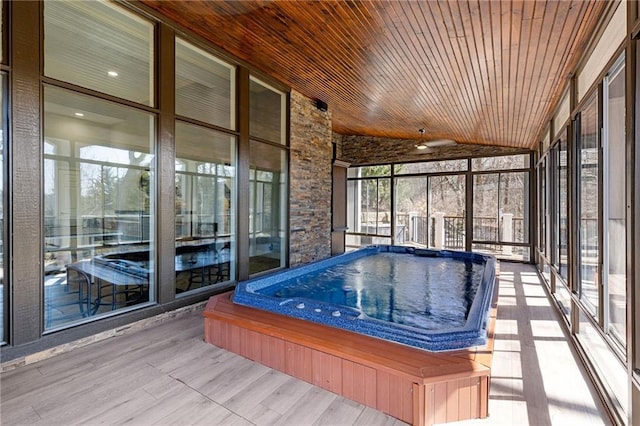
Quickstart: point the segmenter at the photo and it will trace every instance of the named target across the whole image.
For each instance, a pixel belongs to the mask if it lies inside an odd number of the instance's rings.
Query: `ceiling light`
[[[428,146],[426,145],[420,144],[422,145],[416,145],[416,148],[419,150],[424,150],[428,148]]]
[[[78,117],[83,117],[84,115],[84,113],[79,112],[75,112],[74,115]]]
[[[429,147],[446,146],[455,145],[458,143],[454,141],[449,139],[437,139],[439,140],[435,140],[424,142],[424,146],[425,145]]]
[[[119,75],[118,72],[114,71],[108,71],[107,75],[108,74],[111,77],[117,77]]]

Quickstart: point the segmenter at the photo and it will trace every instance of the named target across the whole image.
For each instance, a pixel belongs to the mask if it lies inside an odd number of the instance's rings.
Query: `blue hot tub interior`
[[[474,253],[443,251],[394,246],[371,246],[349,253],[273,275],[238,284],[234,297],[236,303],[308,320],[433,351],[458,349],[483,344],[486,340],[486,326],[495,280],[495,261],[493,257]]]

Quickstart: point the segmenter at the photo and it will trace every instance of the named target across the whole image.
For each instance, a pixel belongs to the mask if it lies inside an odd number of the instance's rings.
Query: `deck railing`
[[[436,247],[441,246],[448,249],[465,249],[465,216],[443,216],[433,215],[429,217],[406,213],[397,213],[396,218],[396,244],[414,244],[429,247]],[[525,242],[525,222],[523,218],[510,217],[511,224],[510,235],[505,235],[505,229],[510,230],[504,226],[504,221],[495,217],[474,217],[473,224],[474,240],[483,241]],[[438,226],[443,226],[443,236],[441,242],[436,240]],[[442,223],[438,224],[438,217],[442,217]]]

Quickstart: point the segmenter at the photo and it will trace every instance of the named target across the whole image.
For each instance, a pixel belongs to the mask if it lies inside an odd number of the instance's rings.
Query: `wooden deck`
[[[203,342],[202,311],[195,311],[142,330],[98,342],[37,362],[7,371],[0,375],[0,425],[17,425],[130,424],[137,425],[161,424],[252,425],[321,425],[398,426],[405,424],[393,417]],[[586,380],[532,267],[502,262],[499,294],[499,310],[496,324],[488,418],[458,422],[459,426],[482,425],[605,425],[609,423]]]

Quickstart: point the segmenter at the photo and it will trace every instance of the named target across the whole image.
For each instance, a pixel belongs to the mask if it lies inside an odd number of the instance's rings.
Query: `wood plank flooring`
[[[128,335],[115,337],[57,356],[3,373],[0,377],[0,425],[17,425],[129,424],[138,425],[163,424],[252,425],[380,425],[397,426],[403,423],[389,416],[205,343],[203,339],[203,320],[200,312],[193,312]],[[602,425],[608,422],[571,349],[532,267],[525,265],[502,263],[499,303],[488,419],[459,422],[458,425]]]
[[[559,318],[550,302],[533,266],[502,262],[499,287],[498,316],[496,323],[489,405],[489,418],[482,420],[473,420],[450,424],[459,426],[484,425],[532,425],[539,426],[560,425],[607,425],[611,423],[559,322]]]

